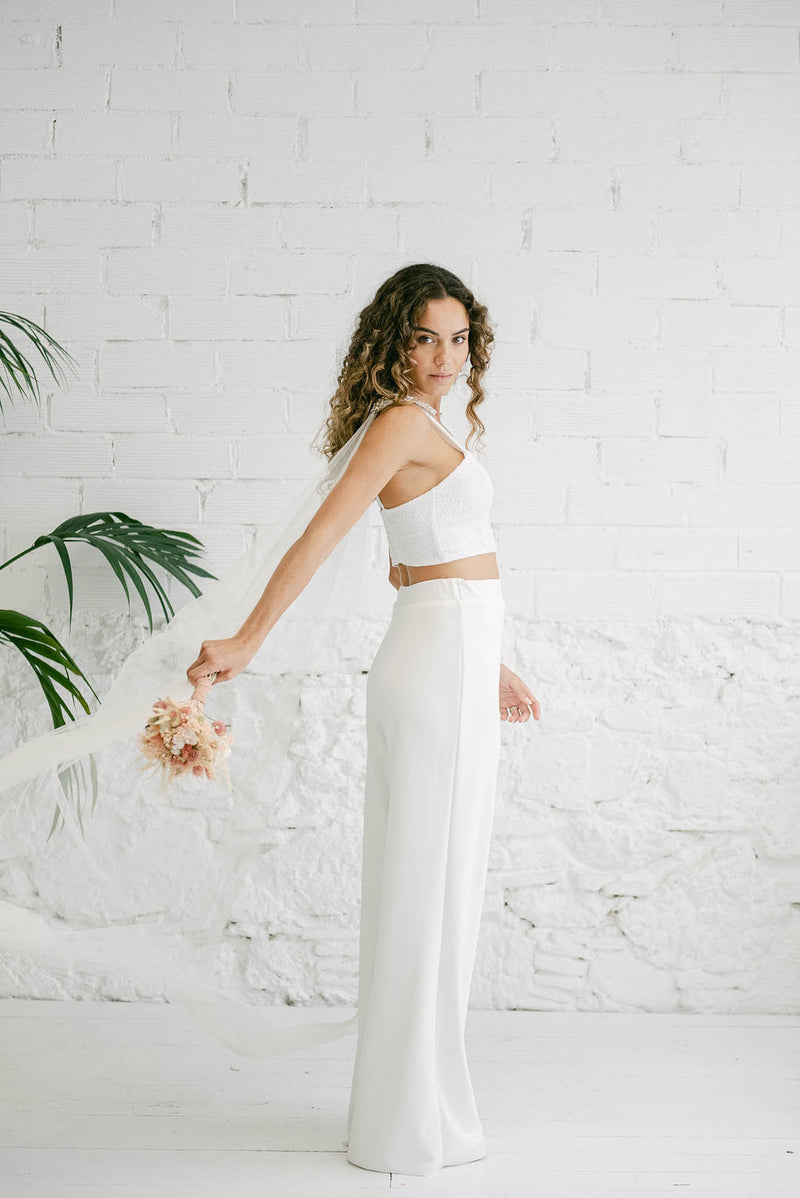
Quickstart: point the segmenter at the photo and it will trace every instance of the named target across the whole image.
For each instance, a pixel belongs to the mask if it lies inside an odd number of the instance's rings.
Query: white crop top
[[[423,401],[411,399],[407,401],[418,405],[437,428],[463,455],[462,461],[440,482],[418,496],[387,509],[378,498],[380,513],[386,530],[391,565],[426,566],[498,550],[489,517],[493,496],[491,478],[473,452],[461,446],[456,439],[427,408]],[[379,409],[388,406],[394,401],[387,399],[379,401]]]

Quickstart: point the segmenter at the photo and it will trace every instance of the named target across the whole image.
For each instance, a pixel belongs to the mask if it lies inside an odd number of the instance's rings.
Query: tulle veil
[[[293,762],[290,747],[308,682],[323,673],[363,673],[364,616],[374,609],[377,579],[383,577],[384,598],[392,594],[386,556],[378,569],[382,530],[372,505],[339,543],[269,633],[245,671],[230,682],[212,687],[206,702],[207,712],[232,724],[236,739],[228,762],[231,784],[187,777],[168,795],[157,778],[142,771],[137,739],[157,697],[186,701],[193,690],[185,672],[205,640],[233,636],[254,606],[283,555],[303,531],[350,462],[385,400],[376,402],[351,437],[285,507],[273,524],[262,526],[236,562],[127,657],[95,712],[23,743],[0,758],[0,825],[5,893],[23,897],[25,905],[0,899],[0,951],[6,971],[21,978],[33,962],[69,979],[78,971],[115,980],[130,996],[179,1003],[214,1037],[243,1056],[268,1056],[327,1042],[354,1029],[358,1018],[317,1020],[288,1028],[281,1004],[248,1002],[218,984],[215,973],[253,860],[281,843],[271,817],[291,781]],[[98,767],[99,797],[95,813],[80,821],[60,779]],[[56,802],[64,818],[63,831],[46,840]],[[45,915],[51,903],[60,909],[57,921]]]

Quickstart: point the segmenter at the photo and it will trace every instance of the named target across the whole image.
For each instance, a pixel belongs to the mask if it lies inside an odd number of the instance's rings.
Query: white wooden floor
[[[0,1194],[5,1198],[330,1198],[398,1191],[464,1198],[541,1198],[596,1195],[765,1197],[800,1194],[800,1016],[733,1016],[469,1011],[467,1042],[472,1076],[489,1151],[485,1159],[423,1177],[382,1174],[354,1167],[345,1158],[345,1125],[355,1033],[307,1052],[257,1060],[232,1053],[194,1025],[180,1008],[167,1005],[0,1000],[2,1087],[0,1091]],[[286,1019],[320,1018],[320,1010],[285,1008]],[[346,1018],[353,1010],[325,1008],[323,1018]]]

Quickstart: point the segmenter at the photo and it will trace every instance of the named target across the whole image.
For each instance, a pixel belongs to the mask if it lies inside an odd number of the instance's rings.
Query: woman
[[[300,536],[280,561],[258,602],[232,638],[205,641],[186,673],[193,686],[215,673],[217,682],[232,679],[246,667],[279,618],[373,501],[379,502],[390,548],[390,580],[397,591],[390,622],[367,679],[367,752],[359,952],[358,1035],[347,1123],[349,1162],[369,1170],[424,1175],[444,1166],[476,1160],[487,1155],[465,1056],[464,1031],[487,868],[499,749],[499,720],[524,723],[540,706],[520,678],[499,661],[504,605],[489,511],[493,489],[483,466],[441,423],[441,401],[468,362],[471,398],[466,410],[474,430],[484,430],[477,413],[492,337],[486,311],[462,282],[444,268],[423,264],[403,268],[384,283],[362,313],[343,366],[327,425],[326,455],[333,456],[370,414],[371,422],[345,471]]]

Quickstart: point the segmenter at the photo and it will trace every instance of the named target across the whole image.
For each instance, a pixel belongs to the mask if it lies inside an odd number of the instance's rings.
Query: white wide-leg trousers
[[[504,602],[499,579],[440,578],[399,588],[389,626],[373,660],[366,686],[367,757],[363,836],[357,1039],[347,1124],[349,1162],[366,1169],[421,1175],[487,1155],[465,1054],[464,1031],[487,873],[500,744],[498,689]]]

